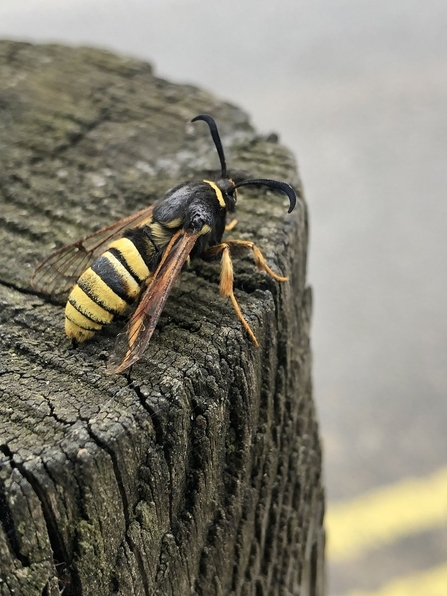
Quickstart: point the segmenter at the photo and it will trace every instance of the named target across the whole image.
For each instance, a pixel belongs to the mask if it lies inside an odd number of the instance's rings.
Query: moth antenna
[[[216,124],[214,120],[210,115],[206,114],[200,114],[191,120],[191,122],[195,122],[200,120],[204,121],[208,124],[212,138],[218,154],[221,166],[221,177],[226,180],[227,174],[226,162],[224,153],[219,133]]]
[[[274,180],[264,179],[255,179],[251,180],[246,180],[235,185],[236,188],[246,185],[263,185],[273,189],[279,190],[283,192],[288,196],[290,203],[288,213],[292,212],[296,205],[297,199],[296,193],[292,186],[284,182]]]

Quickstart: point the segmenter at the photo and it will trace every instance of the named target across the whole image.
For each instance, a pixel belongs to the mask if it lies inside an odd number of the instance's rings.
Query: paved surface
[[[401,487],[411,475],[429,486],[435,472],[445,465],[447,448],[446,283],[447,139],[447,3],[443,1],[378,0],[374,3],[351,0],[285,0],[279,4],[260,0],[209,2],[70,0],[57,0],[0,4],[0,36],[99,45],[152,60],[161,74],[173,80],[194,82],[246,108],[261,131],[277,131],[298,156],[311,210],[312,234],[310,279],[315,291],[314,339],[315,359],[315,390],[325,444],[327,485],[330,502],[350,502],[381,486]],[[405,594],[435,594],[432,587],[447,582],[447,572],[441,565],[447,554],[447,530],[439,524],[427,529],[412,530],[381,545],[372,543],[367,552],[331,565],[331,594],[345,594],[356,588],[394,596],[403,580]],[[438,498],[447,503],[442,487]],[[400,496],[407,505],[412,499]]]

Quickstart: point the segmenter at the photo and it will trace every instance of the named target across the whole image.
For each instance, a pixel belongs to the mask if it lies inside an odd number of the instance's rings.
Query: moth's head
[[[218,154],[221,166],[221,179],[216,183],[222,192],[224,197],[225,203],[228,211],[234,211],[237,198],[236,187],[248,185],[262,185],[272,189],[281,191],[288,196],[290,203],[288,212],[291,213],[295,207],[297,199],[296,191],[287,183],[279,181],[267,179],[251,179],[240,182],[236,185],[232,180],[227,177],[227,171],[225,157],[219,133],[214,119],[209,114],[200,114],[191,121],[193,122],[201,120],[208,124],[212,138]]]
[[[237,192],[236,187],[234,181],[228,178],[222,178],[216,182],[217,187],[221,190],[225,203],[228,212],[234,212],[237,199]]]

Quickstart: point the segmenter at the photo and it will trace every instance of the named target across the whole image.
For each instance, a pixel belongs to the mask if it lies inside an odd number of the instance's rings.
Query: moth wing
[[[69,245],[62,247],[51,254],[38,265],[31,279],[31,284],[34,289],[43,294],[58,297],[68,293],[79,277],[104,250],[113,241],[121,236],[125,230],[142,225],[151,219],[153,208],[153,204],[138,212],[133,214],[95,232]]]
[[[141,299],[124,332],[118,335],[114,349],[109,358],[106,374],[115,374],[123,371],[139,360],[146,347],[153,333],[171,290],[199,236],[198,232],[180,232],[178,239],[171,249],[167,248],[166,252],[149,285],[142,295]]]

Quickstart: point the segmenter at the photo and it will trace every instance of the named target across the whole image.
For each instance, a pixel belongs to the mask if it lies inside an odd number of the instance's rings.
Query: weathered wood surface
[[[240,194],[237,226],[231,236],[256,240],[274,268],[290,276],[290,283],[279,285],[255,269],[249,256],[235,263],[237,297],[261,344],[254,348],[240,326],[229,303],[218,296],[218,265],[197,262],[173,291],[146,355],[128,376],[104,376],[104,363],[120,324],[112,325],[75,351],[62,333],[63,309],[34,295],[28,283],[35,264],[52,250],[150,203],[179,181],[213,175],[218,161],[205,126],[185,124],[201,111],[213,114],[220,128],[231,172],[238,170],[250,177],[272,177],[300,185],[293,157],[283,146],[254,132],[242,111],[190,86],[173,85],[154,76],[148,64],[97,50],[0,42],[0,544],[0,592],[2,596],[109,595],[323,595],[323,497],[318,429],[311,394],[309,332],[310,294],[305,285],[307,230],[304,205],[288,216],[286,198],[257,188]]]

